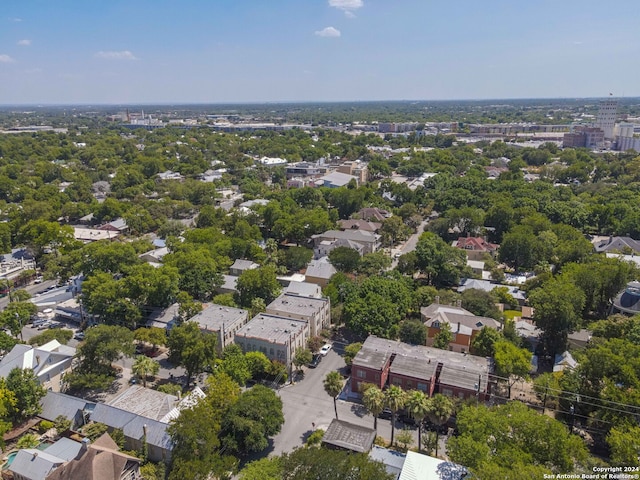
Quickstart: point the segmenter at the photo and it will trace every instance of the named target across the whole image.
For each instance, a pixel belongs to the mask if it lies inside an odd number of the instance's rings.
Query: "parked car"
[[[75,334],[73,338],[76,340],[80,341],[84,340],[85,336],[85,333],[81,331]]]
[[[49,328],[53,329],[57,328],[61,328],[65,327],[65,324],[61,322],[50,322],[49,327]]]
[[[34,319],[33,323],[31,324],[31,328],[36,328],[41,326],[47,323],[49,321],[45,318],[36,318],[38,319]]]
[[[314,354],[312,360],[308,365],[308,367],[312,368],[316,368],[318,366],[322,359],[322,355],[318,354]]]
[[[39,284],[43,282],[44,279],[43,276],[37,276],[34,281],[35,284]]]
[[[39,331],[47,329],[51,326],[52,322],[48,320],[38,326],[37,329]]]
[[[319,353],[323,356],[326,356],[328,352],[332,349],[332,345],[330,344],[326,344],[321,348]]]
[[[381,413],[380,412],[379,418],[384,419],[391,419],[392,417],[392,412],[390,409],[386,408],[385,407]]]

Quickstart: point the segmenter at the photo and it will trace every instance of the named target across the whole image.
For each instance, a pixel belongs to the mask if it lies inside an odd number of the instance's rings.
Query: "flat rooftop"
[[[307,327],[307,323],[303,321],[266,314],[258,314],[235,333],[236,338],[253,338],[263,340],[271,343],[285,345],[290,339],[292,334],[297,335],[302,332]]]
[[[197,322],[202,329],[214,331],[219,331],[223,328],[230,326],[239,321],[242,321],[248,317],[248,311],[241,309],[215,304],[205,304],[202,311],[197,314],[189,320]]]
[[[160,420],[176,406],[179,401],[177,397],[172,395],[167,394],[138,385],[133,385],[109,402],[108,401],[107,405],[138,415],[156,420]]]
[[[272,313],[284,313],[309,317],[312,316],[327,305],[328,300],[319,298],[304,297],[297,295],[285,293],[281,295],[267,306],[267,312]]]

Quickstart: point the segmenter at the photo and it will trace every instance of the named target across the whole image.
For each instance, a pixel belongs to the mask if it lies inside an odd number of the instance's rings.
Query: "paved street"
[[[278,393],[282,400],[285,422],[280,433],[274,438],[272,451],[266,452],[270,455],[277,455],[281,453],[290,451],[297,447],[302,445],[313,431],[312,422],[316,428],[326,429],[335,417],[333,400],[324,390],[323,381],[327,373],[333,370],[338,370],[345,366],[344,361],[335,350],[331,350],[316,369],[305,368],[305,374],[304,379],[292,385],[281,388]],[[355,424],[373,428],[373,417],[367,413],[362,405],[354,402],[343,400],[337,400],[338,418]],[[378,435],[389,441],[391,436],[391,420],[378,419]],[[417,446],[417,431],[416,427],[410,427],[414,437],[414,446]],[[440,456],[444,451],[444,444],[445,438],[441,438],[439,449]],[[396,423],[396,435],[404,426],[401,422]]]

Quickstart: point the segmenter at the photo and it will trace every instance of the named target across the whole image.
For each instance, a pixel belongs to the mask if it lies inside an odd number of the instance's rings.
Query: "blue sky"
[[[464,99],[565,97],[640,96],[640,5],[637,0],[619,0],[613,3],[600,0],[242,0],[111,0],[107,1],[53,0],[3,0],[0,12],[0,104],[139,103],[329,101],[415,99]]]

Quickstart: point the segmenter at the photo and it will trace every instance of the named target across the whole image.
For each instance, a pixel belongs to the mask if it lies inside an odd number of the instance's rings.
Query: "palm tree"
[[[420,450],[422,445],[421,438],[422,424],[430,410],[430,404],[429,399],[422,391],[414,390],[408,394],[406,399],[405,408],[410,417],[415,420],[418,426],[418,449]]]
[[[336,416],[338,420],[337,403],[336,398],[342,390],[343,386],[343,380],[341,375],[336,371],[332,371],[327,374],[324,381],[324,388],[328,395],[332,396],[334,403],[334,408]]]
[[[430,400],[428,417],[430,421],[439,427],[447,421],[454,412],[454,403],[450,398],[441,394],[435,394]],[[436,430],[436,441],[435,454],[437,457],[438,441],[438,427]]]
[[[377,433],[377,421],[378,417],[383,410],[385,405],[385,393],[376,386],[372,385],[367,388],[363,393],[362,399],[365,407],[374,417],[374,428]]]
[[[155,376],[158,372],[160,367],[159,363],[152,359],[143,355],[138,355],[136,359],[132,366],[132,372],[143,379],[143,386],[146,387],[147,376],[151,375]]]
[[[399,387],[395,385],[391,385],[385,392],[385,403],[386,407],[390,409],[392,414],[391,431],[391,447],[394,441],[395,428],[396,416],[398,411],[404,406],[406,398],[406,393]]]

